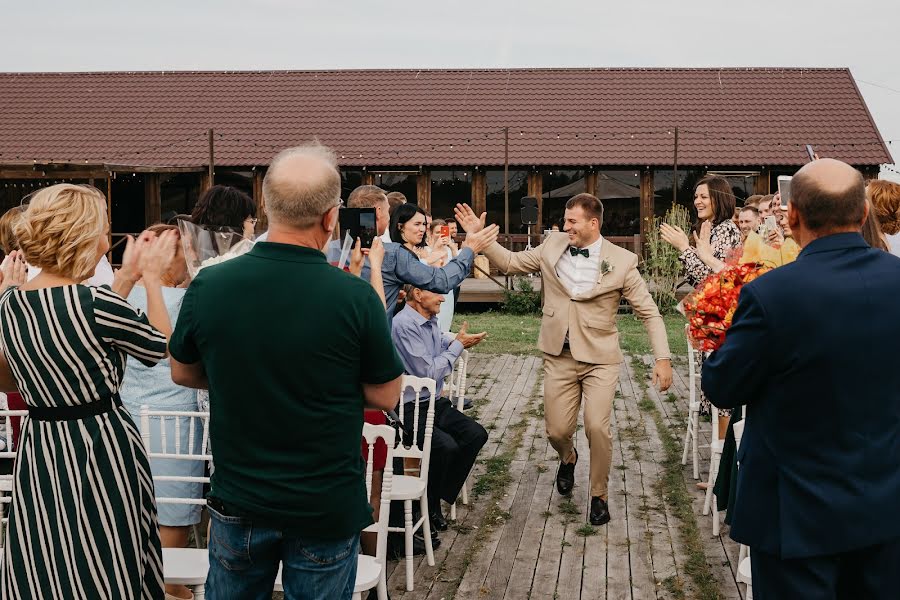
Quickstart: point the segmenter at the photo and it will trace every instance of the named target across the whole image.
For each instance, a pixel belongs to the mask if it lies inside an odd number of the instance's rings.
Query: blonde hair
[[[10,209],[0,217],[0,247],[5,255],[19,248],[13,230],[13,226],[25,210],[21,207],[16,206]]]
[[[81,281],[91,276],[96,268],[98,247],[107,219],[104,195],[94,187],[69,184],[58,184],[40,190],[32,196],[28,206],[13,228],[13,233],[28,264],[58,275]]]
[[[900,231],[900,184],[883,180],[870,180],[866,188],[866,192],[876,216],[884,233],[892,236]]]

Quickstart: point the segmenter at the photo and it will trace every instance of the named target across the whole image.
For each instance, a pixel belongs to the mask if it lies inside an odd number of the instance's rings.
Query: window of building
[[[688,209],[692,221],[696,219],[696,211],[693,204],[694,187],[697,181],[705,175],[705,170],[701,168],[679,168],[675,196],[673,200],[673,183],[674,175],[672,169],[656,169],[653,173],[654,207],[654,215],[662,218],[669,209],[674,201]]]
[[[565,209],[565,205],[570,198],[576,195],[587,191],[585,177],[587,172],[583,169],[554,169],[544,173],[542,181],[543,217],[543,228],[550,229],[554,224],[562,228]]]
[[[389,193],[394,191],[403,193],[406,198],[408,203],[417,204],[418,200],[417,184],[418,170],[401,170],[397,171],[373,171],[374,184]]]
[[[254,172],[249,170],[243,170],[221,169],[216,168],[214,175],[214,181],[216,185],[225,185],[239,189],[258,202],[254,197]]]
[[[504,206],[505,202],[504,183],[504,171],[500,169],[490,169],[485,171],[486,187],[486,200],[487,222],[499,225],[502,231],[505,224]],[[528,170],[508,170],[509,180],[509,215],[510,233],[528,233],[521,223],[521,198],[528,194]]]
[[[632,236],[640,233],[640,171],[636,170],[604,170],[596,172],[596,194],[604,206],[604,216],[602,230],[604,236]]]
[[[111,205],[110,209],[112,218],[111,230],[113,246],[113,264],[121,263],[122,254],[124,251],[125,243],[119,243],[125,235],[134,235],[140,233],[149,224],[145,223],[145,175],[138,173],[118,172],[112,181]]]
[[[472,203],[472,170],[437,170],[431,172],[431,213],[434,218],[448,219],[453,217],[455,205],[459,203]]]
[[[341,183],[341,198],[346,202],[353,190],[362,185],[363,177],[363,171],[358,169],[340,169]]]
[[[760,176],[759,172],[710,171],[709,175],[716,175],[722,177],[727,180],[735,196],[736,202],[736,206],[741,206],[748,197],[756,193],[757,182]]]
[[[202,173],[178,173],[176,174],[164,174],[160,176],[160,213],[162,222],[167,222],[176,215],[191,213],[199,197]]]

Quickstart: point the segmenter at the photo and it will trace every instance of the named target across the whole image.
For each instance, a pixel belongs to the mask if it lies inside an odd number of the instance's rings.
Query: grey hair
[[[262,189],[267,213],[273,221],[296,228],[304,229],[315,225],[327,211],[335,207],[339,201],[341,185],[336,156],[332,150],[314,140],[313,142],[283,150],[273,158],[264,179]],[[322,163],[323,170],[319,171],[318,167],[300,172],[286,170],[285,162],[297,157],[301,157]]]

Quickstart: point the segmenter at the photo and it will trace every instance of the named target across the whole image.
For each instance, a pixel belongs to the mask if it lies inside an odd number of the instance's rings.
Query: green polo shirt
[[[202,363],[209,381],[211,422],[210,439],[215,464],[210,494],[241,514],[301,536],[336,539],[350,536],[372,523],[360,446],[364,409],[363,383],[382,384],[403,374],[403,366],[393,346],[382,302],[368,283],[328,264],[322,252],[304,247],[266,242],[257,244],[249,253],[203,270],[188,288],[169,347],[172,356],[181,363]]]

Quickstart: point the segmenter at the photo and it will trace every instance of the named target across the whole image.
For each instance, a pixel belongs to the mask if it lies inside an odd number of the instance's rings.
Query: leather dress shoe
[[[556,479],[556,484],[558,492],[562,495],[566,495],[570,494],[574,486],[574,471],[578,458],[578,454],[576,449],[575,454],[575,461],[567,464],[560,463]]]
[[[600,497],[592,497],[589,517],[591,525],[599,526],[608,523],[611,518],[608,508],[608,504]]]
[[[430,518],[433,532],[435,530],[441,532],[448,530],[448,523],[445,517],[442,513],[443,512],[439,510],[431,513]]]

